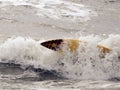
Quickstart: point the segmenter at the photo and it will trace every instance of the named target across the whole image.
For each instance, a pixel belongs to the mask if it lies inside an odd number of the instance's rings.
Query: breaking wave
[[[4,38],[0,38],[0,62],[5,63],[10,63],[19,64],[24,67],[25,66],[33,66],[34,68],[38,68],[50,71],[53,70],[53,72],[57,73],[61,75],[66,78],[73,79],[82,79],[80,80],[87,79],[94,79],[92,80],[101,79],[108,79],[116,77],[120,77],[120,35],[110,35],[106,37],[96,36],[91,36],[81,36],[77,39],[88,42],[88,45],[80,44],[79,47],[76,52],[72,53],[70,52],[66,49],[63,50],[65,51],[61,54],[54,51],[48,49],[40,45],[41,41],[42,42],[47,40],[36,40],[32,38],[28,37],[16,37]],[[97,47],[95,46],[99,44],[102,45],[111,49],[111,51],[110,52],[105,54],[104,57],[100,57],[100,52]]]

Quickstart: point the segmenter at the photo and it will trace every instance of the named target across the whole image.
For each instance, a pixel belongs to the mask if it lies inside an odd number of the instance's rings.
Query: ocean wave
[[[41,41],[42,42],[47,40],[36,40],[32,38],[24,37],[13,37],[6,39],[0,39],[0,58],[1,62],[8,63],[13,63],[20,64],[24,66],[32,66],[35,68],[39,68],[44,69],[49,71],[51,70],[55,70],[56,72],[60,72],[61,75],[66,78],[77,79],[108,79],[114,77],[120,77],[120,68],[119,70],[120,64],[120,40],[120,35],[109,35],[108,37],[92,36],[83,36],[79,37],[79,41],[80,40],[88,42],[88,44],[86,45],[79,45],[79,47],[75,53],[72,53],[70,52],[66,49],[64,49],[64,53],[62,54],[56,52],[48,49],[40,45]],[[104,55],[105,56],[101,58],[99,55],[100,55],[100,53],[96,47],[97,44],[103,45],[111,49],[112,50],[108,53]],[[83,50],[84,48],[84,52]]]

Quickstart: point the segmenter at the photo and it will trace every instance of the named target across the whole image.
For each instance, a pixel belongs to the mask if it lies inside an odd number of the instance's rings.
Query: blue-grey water
[[[120,27],[120,0],[0,0],[0,90],[62,90],[119,90],[120,88]],[[80,44],[76,52],[72,53],[65,49],[62,55],[56,52],[48,49],[39,44],[47,40],[56,39],[60,39],[58,38],[63,38],[67,39],[68,38],[76,39],[87,42],[89,43],[86,45],[82,45]],[[102,45],[109,48],[110,52],[102,56],[96,47],[96,45]]]

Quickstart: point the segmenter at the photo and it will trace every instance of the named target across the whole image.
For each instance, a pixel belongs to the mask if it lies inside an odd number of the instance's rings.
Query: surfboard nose
[[[47,48],[52,50],[57,51],[60,49],[60,46],[63,41],[62,39],[55,39],[57,40],[52,40],[46,41],[41,43],[41,45]]]

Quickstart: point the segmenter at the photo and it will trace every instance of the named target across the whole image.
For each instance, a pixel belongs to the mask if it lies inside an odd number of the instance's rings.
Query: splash
[[[75,79],[95,79],[93,80],[100,79],[107,79],[115,77],[120,77],[120,35],[109,35],[108,37],[104,38],[100,36],[85,36],[79,37],[79,40],[86,41],[89,43],[87,45],[81,44],[80,43],[79,47],[76,52],[72,53],[70,52],[66,49],[64,49],[64,53],[61,54],[41,46],[40,45],[41,42],[47,40],[39,40],[37,41],[31,38],[19,37],[15,37],[9,38],[6,40],[2,40],[0,44],[0,58],[1,62],[11,62],[18,63],[24,65],[32,65],[36,68],[43,68],[47,70],[54,70],[58,72],[61,72],[63,76],[68,78]],[[98,49],[95,45],[100,44],[110,48],[111,50],[110,52],[104,55],[104,57],[100,57],[100,53]]]

